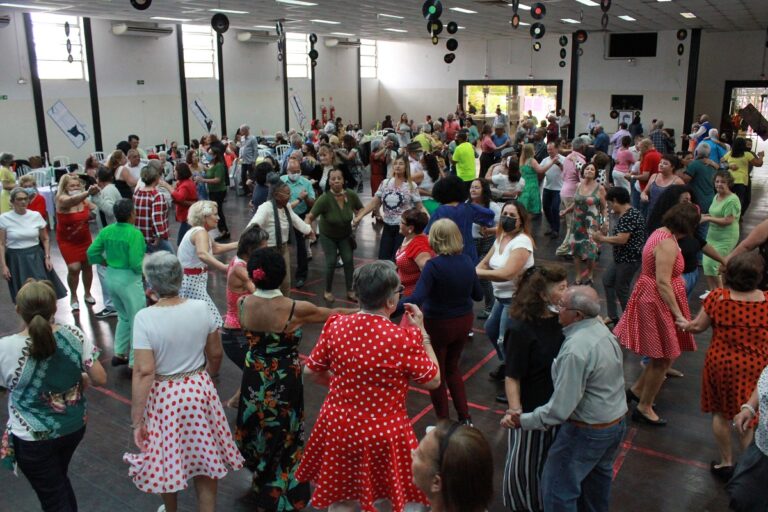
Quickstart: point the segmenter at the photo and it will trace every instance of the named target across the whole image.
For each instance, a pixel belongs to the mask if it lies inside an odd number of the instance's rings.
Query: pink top
[[[481,146],[482,152],[487,153],[492,153],[496,151],[496,147],[492,140],[490,136],[484,136],[481,142]]]
[[[586,164],[586,160],[580,153],[573,151],[564,159],[562,168],[563,184],[560,193],[561,197],[570,198],[574,197],[575,193],[580,181],[580,168]]]
[[[240,329],[241,327],[238,314],[238,300],[240,297],[250,294],[247,291],[238,293],[231,291],[229,287],[226,288],[226,312],[224,320],[224,327],[232,329]],[[238,267],[246,267],[246,262],[238,257],[236,255],[231,261],[227,270],[227,279],[229,279],[230,275]]]
[[[616,163],[614,169],[622,172],[626,173],[630,172],[631,168],[635,161],[633,153],[628,149],[623,149],[623,148],[618,151],[615,159]]]

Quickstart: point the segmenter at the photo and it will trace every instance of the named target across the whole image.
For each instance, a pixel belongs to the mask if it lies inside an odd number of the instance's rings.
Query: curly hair
[[[546,264],[544,265],[537,265],[529,268],[519,277],[514,301],[510,307],[509,317],[530,323],[535,323],[547,314],[548,302],[544,294],[550,287],[567,279],[567,272],[564,266],[556,264]]]

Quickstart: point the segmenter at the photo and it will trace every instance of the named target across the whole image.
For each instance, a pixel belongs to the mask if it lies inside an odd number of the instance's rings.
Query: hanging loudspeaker
[[[311,33],[309,36],[309,43],[313,45],[317,43],[318,39],[317,35],[315,33]]]
[[[536,41],[532,46],[533,50],[537,52],[541,50],[542,46],[540,42],[538,41]]]
[[[565,48],[561,48],[560,53],[560,57],[561,59],[565,59],[567,55],[567,52]]]
[[[562,59],[559,63],[559,67],[561,67],[562,68],[566,66],[566,62],[563,60]]]
[[[425,19],[432,21],[437,19],[441,16],[442,12],[442,5],[440,0],[428,0],[423,3],[422,9],[422,13]]]
[[[683,44],[681,42],[677,47],[677,54],[681,57],[684,53],[685,48]]]
[[[152,0],[130,0],[130,2],[133,8],[139,10],[145,10],[149,8],[152,2]]]
[[[546,14],[546,8],[544,4],[540,3],[537,3],[532,6],[531,11],[531,15],[533,19],[538,20],[543,19]]]
[[[212,17],[211,21],[211,25],[214,31],[220,34],[224,33],[228,30],[229,26],[229,22],[228,18],[225,14],[221,13],[217,13]]]
[[[446,47],[450,52],[454,52],[458,47],[458,42],[456,39],[452,38],[447,41],[446,46]]]
[[[313,48],[308,53],[308,55],[312,61],[316,61],[318,59],[319,55],[319,54],[317,50]]]
[[[433,45],[437,45],[439,42],[439,38],[436,36],[432,36],[431,40]]]
[[[609,115],[611,119],[617,119],[619,116],[619,112],[616,110],[611,110],[610,114]]]
[[[601,10],[605,13],[607,13],[611,6],[611,0],[600,0],[600,6]]]
[[[544,36],[545,32],[545,28],[544,24],[540,23],[535,23],[530,27],[530,32],[531,36],[535,39],[539,39]]]
[[[574,39],[575,39],[577,43],[582,44],[586,42],[588,38],[588,33],[584,30],[577,30],[574,34]]]
[[[601,18],[601,27],[604,29],[606,29],[608,25],[609,19],[609,17],[607,13],[604,13]]]
[[[568,40],[567,36],[563,35],[561,35],[559,39],[559,43],[561,47],[563,47],[567,46],[568,42]]]
[[[427,29],[430,34],[434,36],[439,34],[443,31],[443,26],[442,22],[438,19],[432,21],[428,21]]]
[[[453,62],[455,59],[455,54],[453,53],[447,53],[444,57],[444,61],[449,64]]]
[[[518,28],[520,23],[520,18],[519,16],[516,12],[512,17],[510,23],[512,25],[513,29],[517,29]]]
[[[446,29],[449,34],[455,34],[458,30],[458,26],[456,22],[451,21],[447,24]]]
[[[679,41],[682,41],[686,39],[687,37],[687,30],[685,29],[679,29],[677,32],[676,36]]]

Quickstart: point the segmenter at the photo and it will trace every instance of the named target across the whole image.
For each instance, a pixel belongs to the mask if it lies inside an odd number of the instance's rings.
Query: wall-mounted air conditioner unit
[[[120,23],[113,23],[111,27],[112,33],[117,36],[150,37],[155,37],[155,38],[168,36],[173,33],[173,27],[162,27],[155,24],[146,24],[131,22],[122,22]]]
[[[10,24],[10,16],[8,15],[1,15],[0,18],[0,28],[4,28]]]
[[[238,31],[237,36],[237,40],[242,43],[265,44],[277,43],[279,36],[271,34],[267,31]]]
[[[360,42],[354,40],[334,38],[325,38],[324,41],[325,46],[331,48],[335,47],[344,48],[356,48],[360,47]]]

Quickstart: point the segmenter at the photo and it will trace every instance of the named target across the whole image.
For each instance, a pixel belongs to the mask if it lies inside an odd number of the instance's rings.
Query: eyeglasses
[[[13,199],[16,201],[29,201],[29,197],[28,196],[24,196],[20,197],[18,196]]]

